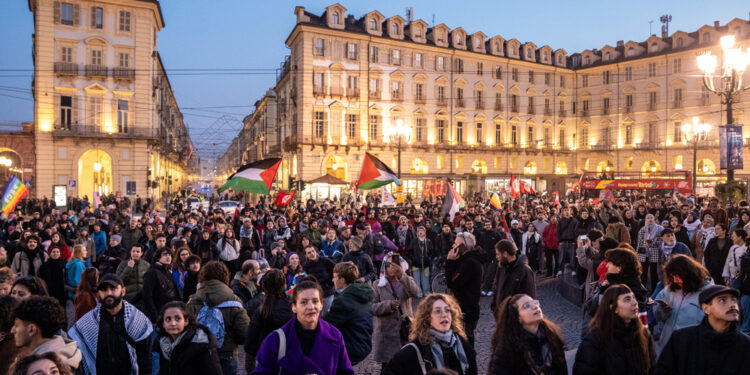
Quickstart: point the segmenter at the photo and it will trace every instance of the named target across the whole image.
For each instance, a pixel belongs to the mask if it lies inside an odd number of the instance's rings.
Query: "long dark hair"
[[[589,324],[589,332],[597,331],[601,335],[604,349],[611,354],[614,348],[613,344],[616,339],[615,325],[617,320],[623,321],[615,312],[618,302],[618,298],[620,295],[633,293],[627,285],[621,284],[616,284],[607,288],[600,302],[598,309]],[[631,324],[635,324],[635,329],[631,333],[633,340],[638,347],[639,357],[639,364],[643,373],[647,373],[651,367],[651,361],[649,345],[651,339],[647,329],[637,317]]]
[[[505,298],[497,312],[496,321],[496,328],[492,338],[491,344],[494,351],[497,347],[502,347],[506,350],[512,347],[518,347],[522,353],[530,353],[532,352],[522,334],[524,329],[520,323],[518,300],[528,295],[524,294],[516,294],[512,296]],[[564,343],[559,326],[544,318],[538,327],[544,331],[545,337],[549,341],[553,364],[561,364],[565,362]],[[525,356],[524,360],[530,365],[533,360],[530,356]]]
[[[169,308],[176,308],[180,309],[184,319],[187,323],[186,328],[189,326],[194,326],[198,324],[196,318],[193,314],[187,307],[185,303],[181,301],[171,301],[164,305],[160,311],[157,322],[157,327],[163,329],[164,320],[164,316],[166,312]]]
[[[273,313],[273,307],[276,301],[285,298],[286,280],[284,274],[279,270],[274,268],[265,273],[261,279],[261,287],[265,295],[265,297],[261,305],[261,318],[267,319],[271,317]]]
[[[99,271],[95,268],[91,267],[82,271],[79,284],[76,289],[76,296],[77,296],[84,292],[95,293],[97,289],[98,282],[99,276]]]
[[[678,254],[673,256],[666,264],[664,268],[665,277],[664,282],[670,290],[674,291],[682,289],[683,293],[694,293],[700,290],[709,279],[710,275],[707,269],[699,263],[690,257],[682,254]],[[682,286],[678,285],[674,282],[674,276],[679,276],[682,281]]]

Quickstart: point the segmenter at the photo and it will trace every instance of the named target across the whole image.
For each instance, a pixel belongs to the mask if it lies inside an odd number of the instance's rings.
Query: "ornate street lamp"
[[[697,178],[696,179],[697,170],[697,149],[698,143],[702,140],[706,140],[708,133],[711,129],[711,124],[701,124],[698,117],[693,117],[692,123],[686,123],[682,125],[682,133],[687,141],[693,144],[692,183],[692,193],[695,197]]]
[[[714,75],[717,65],[717,58],[709,51],[697,57],[697,63],[699,67],[703,72],[703,83],[708,90],[721,97],[722,103],[726,105],[727,117],[727,124],[734,124],[733,113],[733,103],[740,92],[745,90],[750,89],[750,86],[743,87],[742,82],[742,76],[747,67],[750,62],[750,48],[747,52],[743,52],[739,47],[735,47],[735,38],[732,34],[721,37],[720,42],[722,49],[722,57],[720,74],[717,76]],[[731,182],[734,178],[734,169],[727,169],[727,180]],[[714,84],[715,78],[719,78],[718,86]]]
[[[411,139],[412,133],[412,126],[404,125],[403,120],[399,118],[394,122],[396,122],[395,126],[393,125],[386,127],[386,137],[388,137],[391,142],[397,141],[397,148],[398,152],[397,156],[398,170],[397,175],[400,180],[401,178],[401,148],[402,142],[409,143]]]

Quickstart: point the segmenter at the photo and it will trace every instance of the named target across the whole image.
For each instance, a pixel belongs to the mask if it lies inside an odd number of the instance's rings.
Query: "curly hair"
[[[36,362],[42,360],[48,360],[54,363],[58,371],[59,375],[72,375],[72,372],[68,365],[63,362],[55,352],[48,352],[43,354],[34,354],[24,357],[19,356],[16,362],[12,366],[8,373],[14,375],[27,375],[29,368]]]
[[[216,280],[220,281],[225,284],[229,284],[230,273],[226,266],[222,263],[217,261],[210,261],[203,266],[200,271],[198,279],[199,283],[203,283],[209,280]]]
[[[0,267],[0,283],[5,283],[12,284],[14,281],[16,277],[15,273],[8,267]]]
[[[14,319],[16,319],[32,323],[38,326],[43,338],[50,338],[62,329],[66,328],[66,314],[65,310],[55,298],[44,296],[36,296],[23,301],[14,311]]]
[[[678,254],[673,256],[664,267],[664,273],[665,275],[664,282],[671,291],[681,290],[685,293],[692,293],[697,292],[702,288],[706,281],[710,279],[710,275],[707,269],[699,263],[690,257],[682,254]],[[677,276],[683,281],[681,286],[674,282],[674,276]]]
[[[433,306],[436,301],[441,300],[447,304],[451,313],[451,330],[466,340],[466,334],[464,330],[461,309],[455,298],[449,295],[441,293],[432,293],[420,301],[413,319],[409,336],[410,341],[417,341],[423,345],[432,345],[432,336],[430,331],[431,325],[431,317]]]

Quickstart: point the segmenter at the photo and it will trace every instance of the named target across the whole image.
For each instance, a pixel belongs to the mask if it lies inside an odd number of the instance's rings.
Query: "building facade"
[[[750,43],[750,22],[736,18],[726,25],[708,25],[689,33],[680,31],[641,42],[630,41],[570,55],[564,50],[497,36],[488,37],[480,31],[470,34],[461,27],[451,29],[442,24],[430,27],[424,21],[382,16],[377,10],[358,18],[346,14],[346,8],[334,3],[319,16],[296,7],[296,24],[285,42],[292,52],[283,65],[275,88],[278,112],[276,135],[281,137],[279,152],[269,152],[267,156],[282,156],[285,162],[279,183],[287,189],[285,174],[308,181],[328,173],[348,182],[356,181],[365,151],[373,154],[398,171],[396,127],[405,125],[410,132],[401,138],[401,172],[406,191],[419,196],[439,179],[454,178],[460,191],[490,191],[504,187],[511,173],[530,180],[538,190],[560,190],[580,172],[610,170],[641,172],[692,170],[692,148],[680,129],[695,116],[714,127],[697,149],[699,184],[710,185],[722,177],[718,165],[718,125],[723,123],[724,110],[719,99],[704,89],[695,56],[707,50],[720,55],[719,37],[731,33],[745,49]],[[735,123],[744,124],[750,99],[744,94],[734,106]],[[736,172],[739,178],[750,176],[750,167]]]
[[[72,1],[30,0],[29,5],[34,17],[33,58],[35,71],[33,85],[35,120],[36,164],[34,174],[37,197],[51,196],[54,185],[67,185],[69,196],[87,197],[91,202],[95,191],[98,195],[117,194],[123,196],[159,197],[179,190],[197,177],[199,161],[180,113],[157,49],[158,32],[165,26],[157,0],[93,1]]]

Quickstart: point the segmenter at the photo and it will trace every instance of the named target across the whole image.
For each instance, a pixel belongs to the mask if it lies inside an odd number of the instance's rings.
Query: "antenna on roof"
[[[668,14],[667,14],[660,16],[660,20],[662,24],[662,38],[667,38],[669,34],[669,24],[672,20],[672,16]]]
[[[649,22],[648,20],[649,26],[649,38],[652,34],[652,23],[655,21],[651,20]]]
[[[435,14],[433,12],[432,17],[432,25],[434,26],[436,22]]]

